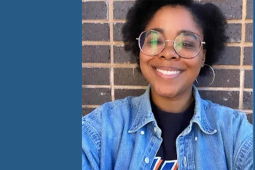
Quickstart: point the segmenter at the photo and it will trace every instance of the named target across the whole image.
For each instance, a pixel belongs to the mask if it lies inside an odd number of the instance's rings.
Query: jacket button
[[[144,135],[144,131],[139,132],[142,134],[140,135]]]
[[[156,133],[157,132],[157,128],[155,126],[154,128],[154,132]]]
[[[149,162],[149,158],[147,156],[144,161],[145,161],[146,164],[150,163]]]
[[[187,167],[187,160],[185,156],[184,159],[184,166]]]

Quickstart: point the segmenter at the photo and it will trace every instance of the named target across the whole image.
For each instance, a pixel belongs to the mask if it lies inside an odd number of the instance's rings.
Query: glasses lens
[[[196,56],[199,52],[201,47],[201,43],[200,38],[195,34],[191,33],[187,32],[189,33],[182,33],[177,36],[175,40],[174,47],[177,53],[181,56],[187,58],[191,58]]]
[[[143,32],[140,37],[139,44],[142,51],[147,55],[156,55],[160,53],[164,48],[165,44],[165,42],[164,38],[162,34],[156,31],[151,30],[149,31]]]

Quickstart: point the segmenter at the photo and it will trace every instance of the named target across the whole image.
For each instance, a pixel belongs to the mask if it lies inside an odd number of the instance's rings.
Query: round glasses
[[[167,42],[173,42],[175,52],[181,57],[183,58],[190,59],[196,57],[199,53],[202,48],[202,44],[205,44],[205,42],[202,42],[200,38],[197,34],[190,32],[182,32],[178,35],[177,36],[174,41],[172,40],[165,40],[164,36],[159,32],[155,30],[151,30],[147,31],[143,31],[138,38],[135,39],[138,40],[138,44],[141,51],[145,54],[149,56],[155,56],[162,52],[167,45]]]

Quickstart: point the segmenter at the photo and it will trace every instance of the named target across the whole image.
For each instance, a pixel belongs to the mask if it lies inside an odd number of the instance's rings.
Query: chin
[[[166,87],[158,87],[154,88],[155,93],[159,96],[161,97],[170,98],[177,96],[179,92],[179,90],[175,88],[171,88],[170,86]]]

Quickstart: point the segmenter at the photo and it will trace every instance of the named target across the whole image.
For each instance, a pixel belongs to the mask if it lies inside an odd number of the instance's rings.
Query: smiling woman
[[[252,126],[248,121],[245,114],[239,111],[202,99],[197,89],[193,84],[201,71],[202,67],[206,64],[212,64],[216,62],[227,41],[226,30],[226,19],[218,7],[212,4],[201,4],[188,0],[137,0],[128,13],[126,22],[122,30],[125,47],[126,51],[131,51],[133,55],[137,57],[137,62],[142,73],[149,84],[145,93],[137,97],[131,97],[106,103],[84,117],[82,124],[82,163],[83,169],[128,169],[132,170],[139,169],[149,170],[166,169],[187,169],[200,170],[208,169],[212,170],[227,169],[253,169],[253,145]]]
[[[164,6],[157,11],[152,18],[144,30],[160,30],[166,39],[172,40],[175,39],[174,44],[169,42],[161,52],[154,56],[150,56],[140,51],[140,67],[144,76],[151,86],[151,94],[153,102],[162,110],[174,113],[180,113],[187,109],[188,106],[192,103],[193,99],[191,94],[193,83],[198,75],[205,61],[206,50],[201,48],[202,46],[199,36],[203,38],[203,33],[194,20],[192,15],[185,7],[179,6],[171,7],[173,6]],[[187,37],[194,37],[192,42],[196,42],[196,50],[186,47],[182,47],[182,50],[175,50],[174,45],[178,39],[182,39],[183,46],[191,42],[188,38],[184,39],[184,34]],[[185,54],[185,59],[181,54]],[[176,40],[180,35],[181,37]]]

